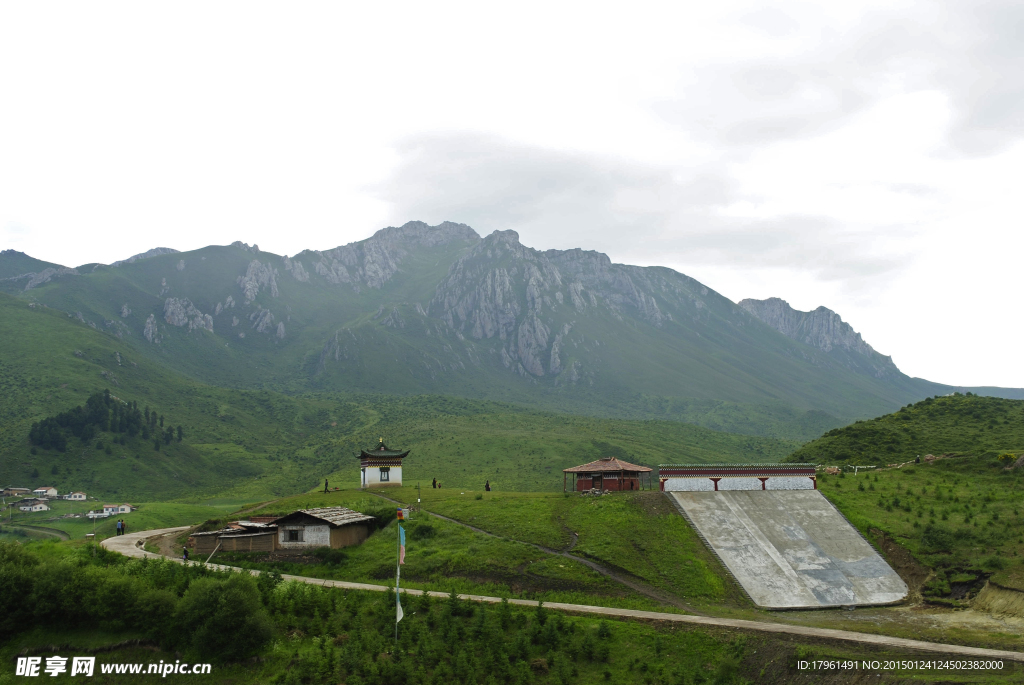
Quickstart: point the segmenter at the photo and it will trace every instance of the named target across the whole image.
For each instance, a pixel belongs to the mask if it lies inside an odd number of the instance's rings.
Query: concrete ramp
[[[853,605],[860,606],[889,604],[905,599],[908,587],[875,550],[817,490],[742,491],[711,492],[667,492],[680,506],[690,521],[758,606],[773,609],[820,608]]]

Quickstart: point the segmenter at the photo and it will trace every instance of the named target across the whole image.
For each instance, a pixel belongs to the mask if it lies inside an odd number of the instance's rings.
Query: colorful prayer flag
[[[402,508],[398,508],[397,511],[397,520],[401,521],[404,520],[404,511]]]
[[[396,624],[402,620],[404,616],[404,613],[400,601],[398,594],[396,592],[396,603],[397,607],[396,614]]]
[[[406,551],[405,542],[405,532],[403,528],[399,524],[399,564],[404,566],[404,560]]]

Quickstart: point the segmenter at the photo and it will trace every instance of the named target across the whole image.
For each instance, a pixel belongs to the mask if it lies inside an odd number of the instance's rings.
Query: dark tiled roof
[[[390,450],[381,439],[380,443],[371,450],[361,450],[360,458],[375,457],[395,457],[404,458],[408,453],[408,451],[394,450]]]
[[[567,473],[601,472],[605,471],[616,472],[620,471],[633,472],[651,472],[652,469],[622,461],[613,457],[598,460],[579,466],[562,470]]]

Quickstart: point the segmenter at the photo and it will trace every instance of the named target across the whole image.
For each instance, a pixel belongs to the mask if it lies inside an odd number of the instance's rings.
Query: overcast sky
[[[336,247],[409,220],[464,222],[483,233],[514,228],[529,247],[599,249],[618,262],[670,266],[735,300],[780,296],[801,310],[829,306],[908,374],[950,384],[1023,386],[1020,201],[1024,148],[1024,4],[886,2],[598,3],[231,3],[5,3],[0,6],[0,246],[66,265],[114,261],[159,245],[183,250],[241,240],[281,254]]]

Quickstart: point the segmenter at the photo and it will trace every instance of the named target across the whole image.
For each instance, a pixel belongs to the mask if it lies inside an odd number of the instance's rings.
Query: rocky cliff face
[[[820,307],[810,312],[804,312],[793,309],[787,302],[779,298],[770,298],[765,300],[745,299],[737,304],[763,322],[790,338],[829,353],[845,352],[850,354],[853,365],[865,367],[875,377],[884,378],[901,374],[890,357],[877,353],[860,335],[835,312],[825,307]]]
[[[574,384],[587,374],[587,362],[580,354],[566,355],[568,349],[578,350],[581,341],[573,339],[572,332],[578,318],[607,313],[622,323],[628,318],[658,330],[674,319],[672,314],[663,310],[662,302],[669,301],[671,308],[699,316],[707,289],[691,279],[667,269],[647,269],[611,263],[606,254],[578,249],[539,251],[522,245],[515,231],[495,231],[452,265],[447,276],[437,287],[427,309],[428,316],[439,318],[458,338],[501,341],[500,359],[504,366],[525,376],[542,377],[550,374]]]
[[[324,251],[305,251],[286,261],[286,267],[298,281],[309,281],[309,276],[304,262],[308,262],[313,273],[333,284],[348,284],[358,293],[362,287],[380,288],[399,271],[401,263],[413,250],[445,245],[455,241],[474,242],[479,241],[479,236],[470,226],[448,222],[433,227],[421,222],[410,222],[400,227],[390,227],[382,229],[366,240]]]

